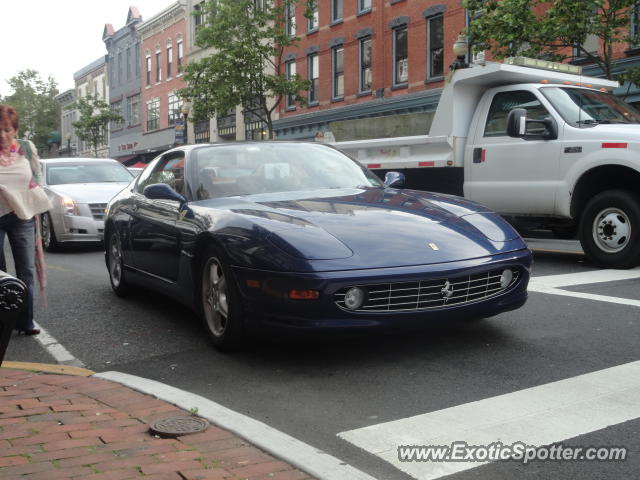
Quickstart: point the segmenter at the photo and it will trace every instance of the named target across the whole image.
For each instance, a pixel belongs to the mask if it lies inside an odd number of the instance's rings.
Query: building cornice
[[[186,19],[186,2],[183,0],[179,0],[148,20],[136,26],[136,28],[143,40],[145,40],[172,25],[176,23],[182,19]]]

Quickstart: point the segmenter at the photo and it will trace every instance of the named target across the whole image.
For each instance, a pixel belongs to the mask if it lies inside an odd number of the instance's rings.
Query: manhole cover
[[[206,420],[198,417],[188,416],[180,416],[178,417],[171,417],[160,420],[150,425],[149,429],[151,433],[163,437],[175,437],[190,434],[202,432],[208,428],[209,424]]]

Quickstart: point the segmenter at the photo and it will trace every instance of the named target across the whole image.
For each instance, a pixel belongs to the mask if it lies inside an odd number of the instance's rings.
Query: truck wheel
[[[597,195],[591,199],[583,211],[580,226],[580,240],[583,249],[588,258],[601,267],[622,269],[634,267],[640,263],[640,197],[632,192],[621,190],[608,190]]]

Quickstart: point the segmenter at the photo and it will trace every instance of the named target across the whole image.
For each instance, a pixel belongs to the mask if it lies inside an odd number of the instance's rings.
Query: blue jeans
[[[33,218],[29,220],[21,220],[15,214],[11,213],[0,217],[0,253],[4,248],[5,235],[8,237],[10,244],[15,266],[16,276],[26,284],[28,292],[26,306],[19,315],[15,329],[24,330],[34,328],[33,317],[33,291],[35,275],[35,221]]]

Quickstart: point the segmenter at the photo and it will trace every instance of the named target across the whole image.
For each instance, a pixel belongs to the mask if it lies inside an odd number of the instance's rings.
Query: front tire
[[[608,190],[597,195],[589,201],[583,212],[580,224],[580,241],[585,254],[599,267],[624,269],[631,268],[640,263],[640,197],[632,192],[624,190]]]
[[[51,216],[49,212],[47,212],[41,215],[41,233],[43,248],[48,252],[52,252],[59,251],[61,246],[57,239],[54,228]]]
[[[107,257],[107,264],[111,286],[116,295],[120,297],[126,297],[131,293],[131,289],[126,279],[122,254],[122,250],[120,241],[116,232],[112,231],[105,243],[105,249]]]
[[[201,266],[200,287],[200,308],[205,327],[215,347],[222,351],[229,351],[237,348],[242,344],[243,330],[243,322],[239,294],[231,271],[223,257],[216,248],[211,248],[204,254]]]

